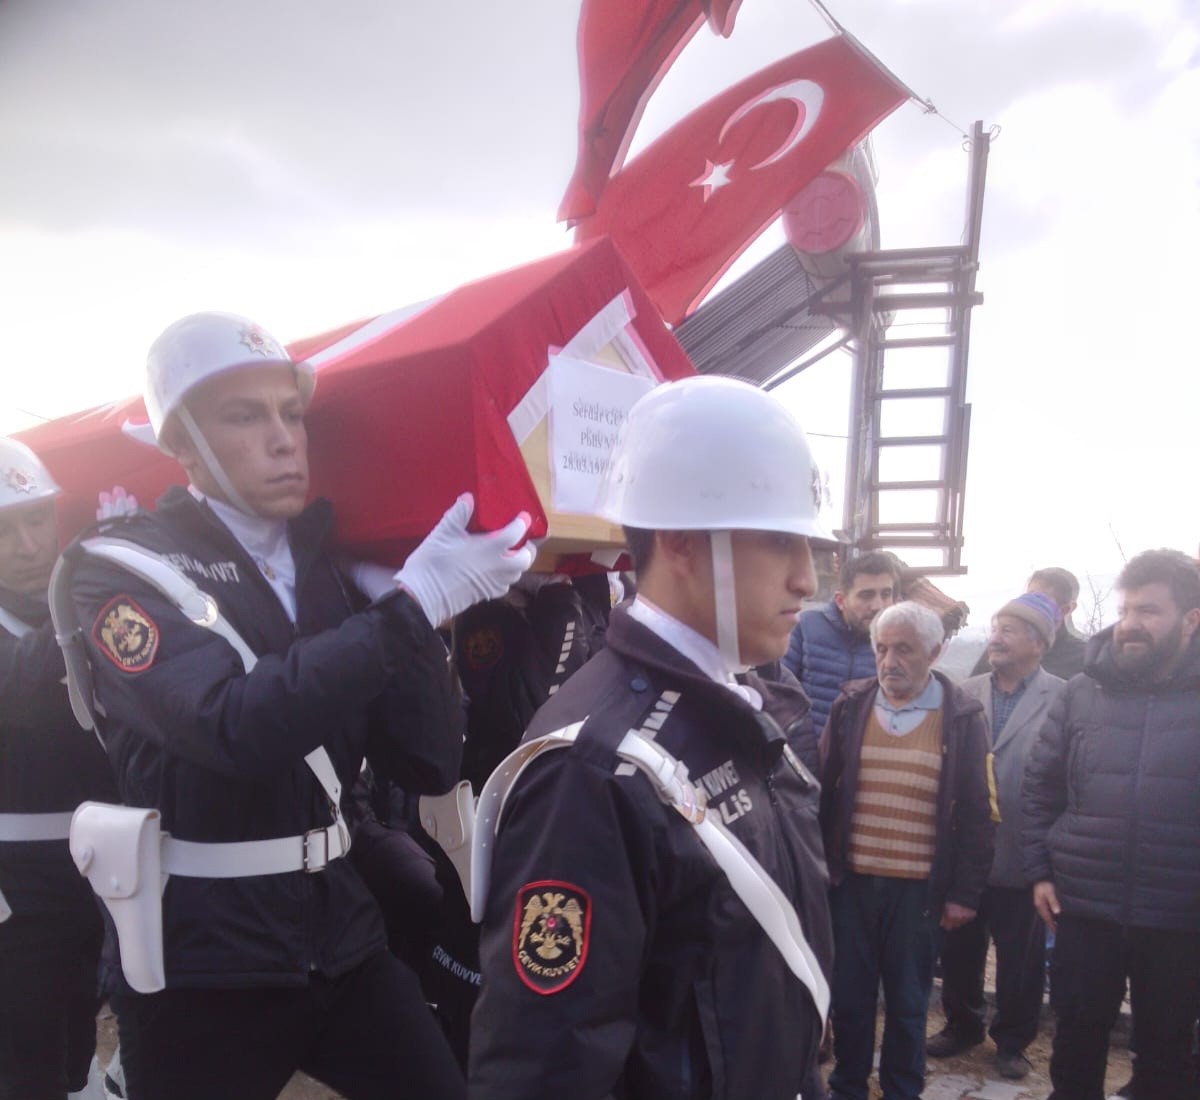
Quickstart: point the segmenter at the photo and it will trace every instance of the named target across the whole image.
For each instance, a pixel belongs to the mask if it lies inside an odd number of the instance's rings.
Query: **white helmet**
[[[156,440],[161,448],[163,428],[170,415],[177,411],[187,394],[201,382],[229,370],[265,364],[291,364],[295,368],[297,384],[305,404],[310,400],[315,384],[313,369],[307,362],[296,363],[278,341],[255,323],[240,316],[215,311],[190,315],[172,324],[154,342],[148,356],[144,400]]]
[[[660,385],[636,401],[620,431],[599,495],[596,511],[605,518],[628,527],[656,530],[758,530],[788,532],[830,542],[834,540],[818,516],[823,495],[820,475],[801,426],[778,398],[743,381],[702,375]]]
[[[55,497],[62,491],[44,465],[30,448],[14,439],[0,438],[0,509],[21,506]]]

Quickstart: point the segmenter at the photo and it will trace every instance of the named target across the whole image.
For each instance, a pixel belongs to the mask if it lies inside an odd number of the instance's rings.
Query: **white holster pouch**
[[[85,802],[75,810],[70,832],[70,852],[75,863],[113,919],[119,942],[122,969],[131,987],[139,993],[157,992],[165,987],[161,897],[168,877],[161,870],[160,816],[157,810]]]
[[[828,1016],[830,997],[829,984],[808,942],[793,906],[755,857],[716,817],[706,814],[704,793],[691,782],[687,767],[637,730],[629,729],[616,749],[618,757],[636,767],[651,783],[661,801],[675,809],[693,828],[698,838],[729,881],[730,886],[777,949],[791,972],[808,990],[824,1024]],[[480,795],[471,862],[472,887],[470,894],[473,921],[479,923],[485,914],[495,840],[507,795],[525,770],[540,753],[572,746],[585,722],[579,722],[517,747],[490,776]]]
[[[471,856],[476,812],[474,798],[469,781],[463,780],[448,792],[437,796],[422,795],[419,801],[419,813],[421,824],[426,832],[447,854],[459,878],[469,906],[471,901]]]
[[[260,840],[214,843],[183,840],[161,832],[158,810],[88,802],[77,808],[70,826],[70,848],[74,860],[112,916],[118,932],[122,969],[132,989],[146,994],[165,988],[161,901],[169,875],[203,878],[237,878],[293,872],[317,873],[349,851],[351,837],[340,810],[341,784],[326,750],[321,745],[303,758],[325,795],[333,821],[330,825],[313,828],[301,835]],[[214,599],[168,562],[142,547],[120,539],[101,537],[82,541],[81,549],[129,571],[167,597],[191,622],[224,638],[237,653],[249,673],[259,658],[223,616]],[[77,721],[86,729],[96,729],[96,714],[101,713],[92,691],[91,674],[70,594],[70,568],[64,556],[56,565],[50,584],[50,606],[58,641],[64,653],[70,697]]]

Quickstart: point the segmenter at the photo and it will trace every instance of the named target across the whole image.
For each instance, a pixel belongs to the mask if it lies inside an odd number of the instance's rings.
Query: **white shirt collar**
[[[741,696],[756,710],[762,710],[762,698],[760,693],[752,687],[737,683],[715,644],[693,629],[667,613],[639,593],[628,607],[629,615],[656,635],[696,666],[704,675]]]
[[[189,486],[189,492],[198,500],[207,504],[255,563],[280,601],[290,620],[295,624],[297,611],[295,588],[296,576],[295,564],[288,536],[287,521],[249,515],[226,503],[207,496],[193,486]]]

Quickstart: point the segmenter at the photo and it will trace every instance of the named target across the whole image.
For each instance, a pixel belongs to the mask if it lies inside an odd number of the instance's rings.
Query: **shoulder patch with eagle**
[[[584,966],[588,952],[592,905],[587,892],[572,884],[556,880],[546,880],[526,884],[518,891],[515,908],[512,952],[515,969],[523,983],[538,994],[547,995],[562,991],[576,979]]]
[[[127,673],[140,672],[150,667],[156,654],[159,642],[159,629],[147,613],[128,595],[120,595],[109,601],[99,612],[92,629],[92,637],[100,651],[118,668]]]

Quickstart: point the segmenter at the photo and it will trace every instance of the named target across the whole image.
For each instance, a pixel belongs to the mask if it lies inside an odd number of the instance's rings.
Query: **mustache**
[[[1148,634],[1144,632],[1135,630],[1126,632],[1119,632],[1115,634],[1115,640],[1118,645],[1123,645],[1132,642],[1137,642],[1149,645],[1153,645],[1153,638]]]

